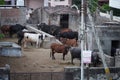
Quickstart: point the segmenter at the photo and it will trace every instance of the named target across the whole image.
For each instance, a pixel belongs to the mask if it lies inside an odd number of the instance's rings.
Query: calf
[[[63,60],[65,60],[65,56],[68,52],[70,47],[68,46],[67,46],[60,44],[56,43],[52,43],[50,47],[51,48],[50,57],[52,53],[52,59],[55,59],[54,54],[57,53],[63,53]]]
[[[17,32],[18,44],[21,45],[22,45],[22,41],[24,37],[24,33],[34,33],[38,34],[36,32],[30,31],[26,29],[22,29],[24,30],[21,30]]]
[[[24,37],[23,41],[24,45],[23,43],[24,47],[27,47],[27,43],[30,42],[35,42],[36,44],[37,49],[39,47],[40,47],[43,40],[44,38],[45,40],[45,35],[44,34],[36,33],[38,34],[32,33],[24,33]]]
[[[74,64],[73,61],[74,58],[76,58],[80,60],[81,60],[81,49],[77,47],[72,47],[70,48],[71,58],[71,63]],[[94,67],[96,67],[98,63],[102,62],[100,60],[100,58],[97,52],[93,51],[92,54],[91,61]]]

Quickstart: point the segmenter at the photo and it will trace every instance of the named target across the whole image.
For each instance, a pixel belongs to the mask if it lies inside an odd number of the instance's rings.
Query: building
[[[30,8],[37,9],[35,8],[45,7],[49,7],[62,6],[60,5],[65,6],[71,6],[72,5],[71,1],[72,3],[72,0],[25,0],[25,6],[29,7]]]
[[[34,11],[32,16],[29,22],[32,24],[45,23],[51,25],[53,24],[56,25],[64,27],[68,27],[74,30],[77,30],[78,28],[77,24],[79,24],[79,18],[80,20],[79,16],[78,18],[79,14],[78,8],[75,8],[77,7],[72,5],[72,0],[51,0],[47,1],[49,0],[44,0],[44,4],[43,6],[38,8]]]

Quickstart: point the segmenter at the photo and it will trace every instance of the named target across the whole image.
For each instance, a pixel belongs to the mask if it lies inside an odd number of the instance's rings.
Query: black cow
[[[98,51],[94,50],[92,52],[91,61],[94,67],[98,66],[96,65],[100,63],[101,63],[100,56],[99,58]]]
[[[38,30],[41,30],[49,34],[52,34],[50,32],[50,28],[47,24],[43,23],[37,25]]]
[[[63,38],[74,39],[78,40],[78,32],[74,31],[71,31],[67,32],[59,33],[59,37],[61,38],[58,39]]]
[[[74,58],[76,58],[80,60],[81,58],[81,49],[77,47],[72,47],[70,48],[71,58],[71,63],[74,64],[73,61]]]
[[[60,30],[60,26],[52,25],[48,25],[44,23],[39,24],[37,26],[38,30],[41,30],[45,32],[54,36],[56,36]]]
[[[14,36],[12,35],[15,34],[19,31],[20,31],[24,29],[28,29],[26,27],[21,25],[22,24],[18,24],[14,25],[11,25],[10,28],[10,32],[9,30],[10,37]]]
[[[78,47],[72,47],[70,48],[71,58],[71,63],[74,64],[73,61],[74,58],[76,58],[80,60],[81,60],[81,49]],[[91,61],[94,67],[98,66],[96,65],[99,64],[101,62],[100,59],[99,55],[98,54],[98,53],[93,50],[92,54]]]

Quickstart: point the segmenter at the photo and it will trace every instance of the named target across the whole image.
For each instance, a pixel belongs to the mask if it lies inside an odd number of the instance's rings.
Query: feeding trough
[[[20,46],[13,42],[0,42],[0,55],[5,56],[11,56],[18,57],[22,55],[21,46]]]

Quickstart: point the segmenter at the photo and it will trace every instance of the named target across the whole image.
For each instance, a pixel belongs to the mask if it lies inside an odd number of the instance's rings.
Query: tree
[[[120,16],[120,9],[113,8],[108,5],[110,4],[103,4],[105,5],[101,6],[101,11],[104,12],[112,10],[113,11],[113,15],[118,16]]]
[[[0,0],[0,5],[4,5],[5,3],[5,1],[4,0]]]
[[[89,0],[88,5],[92,13],[93,12],[96,10],[96,9],[98,5],[97,6],[98,0]],[[73,2],[71,3],[77,5],[80,10],[81,6],[81,0],[72,0]],[[84,0],[85,4],[86,7],[87,2],[86,4],[87,0]]]
[[[92,13],[96,11],[96,9],[98,6],[98,0],[89,0],[89,6],[90,10]]]
[[[81,0],[72,0],[72,4],[73,4],[77,5],[80,10],[81,4]]]

